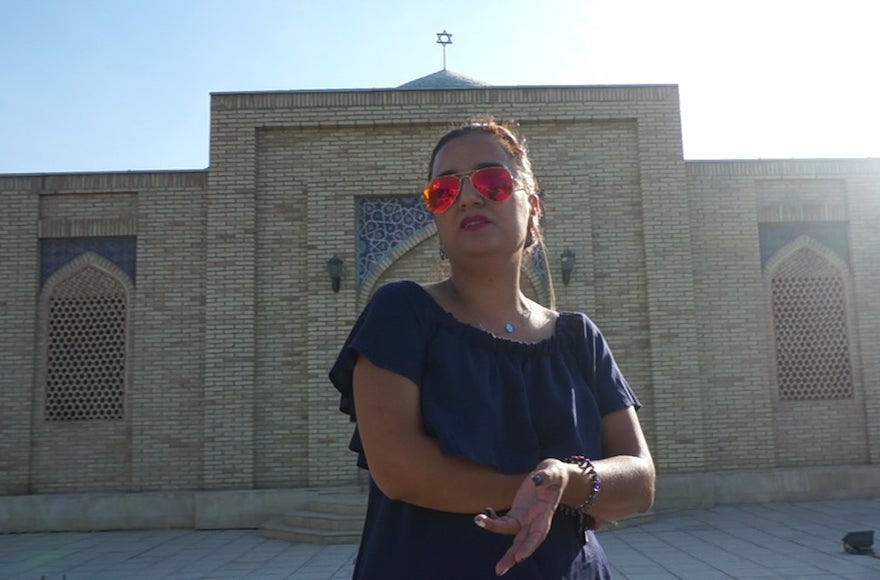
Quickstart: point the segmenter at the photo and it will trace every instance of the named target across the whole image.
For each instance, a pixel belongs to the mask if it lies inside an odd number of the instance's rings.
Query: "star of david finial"
[[[443,48],[443,70],[446,70],[446,46],[452,44],[452,34],[449,33],[444,30],[442,33],[437,33],[437,38],[436,43],[441,44]]]

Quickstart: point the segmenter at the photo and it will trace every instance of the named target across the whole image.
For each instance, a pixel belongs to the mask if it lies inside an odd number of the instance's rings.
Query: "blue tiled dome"
[[[439,89],[462,88],[470,88],[491,86],[486,83],[446,69],[444,69],[431,74],[406,83],[396,88],[401,89]]]

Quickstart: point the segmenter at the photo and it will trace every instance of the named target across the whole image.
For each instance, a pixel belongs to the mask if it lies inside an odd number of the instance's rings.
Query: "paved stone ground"
[[[694,579],[698,580],[775,578],[794,579],[880,579],[880,545],[874,544],[879,557],[846,554],[842,548],[842,538],[848,531],[875,530],[880,543],[880,499],[733,506],[723,506],[708,510],[659,511],[652,521],[638,526],[600,532],[600,538],[614,567],[614,577],[625,580]],[[356,545],[316,546],[261,538],[254,530],[203,531],[184,530],[151,530],[83,533],[45,533],[0,535],[0,578],[11,580],[155,580],[164,579],[207,580],[257,579],[274,580],[338,580],[351,578]]]

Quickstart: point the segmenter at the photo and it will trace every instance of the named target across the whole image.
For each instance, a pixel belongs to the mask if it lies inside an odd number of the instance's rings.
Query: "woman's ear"
[[[540,201],[537,195],[530,194],[528,199],[530,207],[530,216],[540,216]]]

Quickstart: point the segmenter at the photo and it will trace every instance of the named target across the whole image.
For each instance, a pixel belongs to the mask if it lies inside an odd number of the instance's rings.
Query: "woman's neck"
[[[466,313],[488,319],[509,319],[518,314],[520,315],[529,308],[521,292],[520,283],[521,268],[518,262],[490,267],[485,264],[463,265],[454,265],[447,283],[453,298]]]

